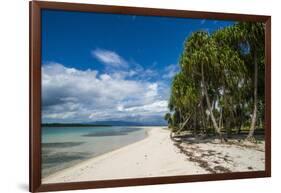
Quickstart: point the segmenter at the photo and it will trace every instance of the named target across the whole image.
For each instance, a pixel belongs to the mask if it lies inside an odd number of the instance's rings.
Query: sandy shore
[[[189,140],[181,143],[174,143],[181,151],[181,152],[187,156],[189,160],[197,163],[211,173],[235,172],[254,171],[265,171],[265,145],[263,140],[260,144],[255,144],[248,142],[237,142],[237,140],[233,140],[229,139],[228,143],[221,143],[219,139],[196,140],[192,141],[190,138]]]
[[[70,182],[89,181],[102,180],[147,177],[166,176],[187,175],[213,173],[243,171],[251,171],[264,170],[264,144],[253,146],[222,144],[215,141],[189,144],[187,143],[174,143],[169,136],[169,131],[160,127],[154,127],[149,130],[148,137],[140,141],[94,158],[88,160],[67,169],[61,171],[42,179],[42,183],[53,183]]]
[[[192,162],[187,160],[186,155],[179,153],[180,151],[169,138],[169,131],[160,127],[152,127],[150,130],[147,138],[127,146],[88,160],[67,169],[61,171],[42,179],[43,183],[74,182],[81,181],[85,181],[104,180],[113,179],[136,178],[144,177],[163,176],[197,174],[208,173],[205,169],[201,168],[198,163]]]

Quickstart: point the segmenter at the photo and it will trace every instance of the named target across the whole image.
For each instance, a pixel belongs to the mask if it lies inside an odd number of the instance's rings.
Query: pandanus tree
[[[244,73],[244,66],[243,62],[240,58],[238,53],[233,50],[227,45],[221,45],[211,36],[206,32],[196,32],[186,41],[184,53],[185,51],[184,57],[181,64],[186,76],[190,76],[200,81],[196,84],[201,90],[202,97],[205,98],[207,106],[207,110],[210,116],[215,132],[219,135],[221,139],[223,138],[220,125],[215,115],[214,110],[222,110],[223,106],[222,100],[225,94],[230,91],[239,84],[239,80]],[[213,108],[215,103],[217,103],[217,109]],[[218,104],[219,100],[222,102]]]
[[[168,122],[168,126],[171,127],[172,127],[173,122],[172,117],[170,113],[166,113],[164,117],[164,119]]]
[[[245,23],[241,22],[233,25],[216,31],[211,34],[207,32],[201,31],[195,32],[188,37],[184,44],[184,49],[179,61],[180,71],[173,79],[169,104],[169,108],[172,113],[168,120],[172,120],[173,131],[178,133],[186,129],[199,128],[200,132],[212,129],[223,140],[225,139],[224,132],[231,133],[235,127],[239,133],[243,125],[251,126],[247,139],[252,138],[256,125],[258,116],[259,123],[263,123],[264,91],[264,82],[263,78],[259,78],[258,73],[264,73],[264,30],[263,24],[257,23]]]
[[[171,94],[169,102],[170,109],[175,111],[175,114],[178,114],[178,124],[174,126],[178,126],[174,129],[177,133],[183,130],[187,123],[190,119],[193,113],[194,109],[194,104],[196,104],[197,97],[197,93],[194,85],[193,80],[190,79],[181,72],[174,76],[174,78],[172,84]]]
[[[209,90],[211,90],[213,85],[212,78],[216,79],[215,67],[211,64],[215,64],[215,60],[217,52],[214,43],[207,32],[194,32],[188,40],[185,45],[185,50],[186,54],[185,55],[186,57],[182,66],[185,72],[186,76],[191,75],[189,74],[194,74],[193,78],[194,77],[198,77],[200,81],[199,85],[201,89],[202,94],[206,100],[208,111],[210,115],[213,126],[217,134],[221,137],[221,132],[214,114],[209,95]],[[210,77],[211,74],[214,77]]]
[[[237,24],[229,27],[219,30],[212,34],[212,38],[215,39],[220,55],[219,62],[220,62],[221,72],[219,81],[222,86],[220,90],[221,97],[220,102],[222,103],[221,107],[225,109],[224,113],[228,113],[229,120],[225,121],[228,123],[233,122],[240,123],[233,126],[236,127],[240,130],[244,121],[244,105],[242,101],[246,99],[249,92],[249,83],[247,75],[248,73],[246,65],[243,59],[243,54],[241,51],[241,45],[242,33],[238,30]],[[232,130],[231,128],[227,128],[228,130]]]
[[[243,36],[243,40],[248,46],[249,44],[249,50],[250,62],[249,67],[254,68],[254,75],[252,80],[253,84],[253,109],[251,117],[251,122],[249,134],[248,133],[247,139],[252,140],[253,140],[253,135],[256,128],[257,117],[258,111],[258,76],[259,62],[263,67],[264,49],[264,25],[263,23],[255,22],[241,22],[237,24],[237,25]]]
[[[259,113],[261,119],[263,119],[263,111],[258,111],[258,109],[262,109],[264,105],[264,81],[263,76],[259,78],[258,74],[264,74],[264,24],[257,22],[240,22],[232,26],[219,30],[215,33],[217,37],[217,41],[225,45],[229,45],[232,49],[237,51],[240,56],[243,60],[247,69],[247,73],[248,77],[244,77],[243,82],[244,88],[249,88],[253,90],[252,99],[253,107],[251,115],[251,120],[249,132],[247,139],[253,140],[253,135],[256,127],[257,117]],[[244,99],[249,99],[248,94],[244,92]],[[249,93],[249,89],[246,91]]]

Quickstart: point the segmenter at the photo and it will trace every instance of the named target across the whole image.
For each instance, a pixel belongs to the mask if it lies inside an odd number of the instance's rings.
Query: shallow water
[[[42,127],[42,178],[61,170],[74,165],[82,161],[102,154],[127,145],[145,138],[147,135],[146,128],[131,127],[121,126],[114,126],[112,127]]]

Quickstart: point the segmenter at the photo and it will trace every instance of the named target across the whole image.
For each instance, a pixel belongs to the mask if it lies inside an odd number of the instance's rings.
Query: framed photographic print
[[[144,8],[33,1],[30,4],[30,192],[141,185],[263,177],[271,177],[271,16],[266,16]]]

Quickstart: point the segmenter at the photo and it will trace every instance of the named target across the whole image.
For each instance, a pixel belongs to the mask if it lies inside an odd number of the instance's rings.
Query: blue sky
[[[173,76],[178,70],[178,60],[183,48],[184,41],[193,31],[204,30],[210,32],[233,24],[233,22],[212,20],[173,18],[94,13],[45,10],[42,13],[42,88],[43,100],[42,111],[43,122],[86,122],[106,120],[125,120],[151,122],[163,122],[163,115],[167,110],[167,103],[170,85]]]

